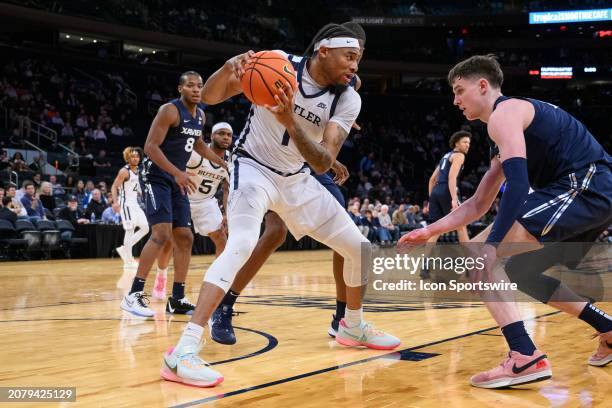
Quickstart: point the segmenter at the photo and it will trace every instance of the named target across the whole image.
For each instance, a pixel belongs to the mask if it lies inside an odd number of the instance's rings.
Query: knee
[[[159,246],[164,247],[169,244],[172,240],[172,234],[168,229],[164,228],[155,228],[154,226],[150,239]]]
[[[227,252],[233,257],[242,260],[246,261],[251,254],[257,243],[257,237],[246,236],[246,234],[243,234],[239,236],[230,236],[226,246],[226,251],[223,253]]]
[[[193,242],[193,235],[189,229],[185,228],[176,228],[173,232],[173,238],[175,242],[177,250],[187,250],[191,251],[191,249]]]
[[[227,241],[227,237],[224,231],[220,229],[220,230],[215,231],[208,234],[208,235],[215,244],[217,246],[221,245],[225,245],[226,241]]]
[[[269,216],[266,218],[265,229],[262,238],[268,241],[272,245],[276,248],[280,247],[285,241],[288,230],[286,226],[280,217],[276,216]]]

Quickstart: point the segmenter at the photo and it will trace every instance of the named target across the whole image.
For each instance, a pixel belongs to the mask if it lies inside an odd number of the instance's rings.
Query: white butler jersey
[[[119,199],[121,204],[133,204],[138,205],[138,195],[141,194],[141,189],[139,181],[138,173],[131,170],[129,166],[126,165],[124,168],[126,168],[128,172],[129,176],[121,185],[119,191]]]
[[[188,195],[190,201],[195,202],[214,197],[220,185],[223,180],[229,180],[229,176],[227,170],[210,162],[202,157],[194,150],[191,155],[189,160],[186,166],[187,170],[190,174],[190,179],[196,184],[197,188],[195,192]],[[227,154],[225,159],[227,162]]]
[[[289,61],[293,64],[297,74],[298,90],[294,94],[294,116],[298,124],[308,137],[317,142],[321,142],[326,125],[330,122],[338,123],[348,134],[361,109],[361,99],[359,95],[352,87],[348,87],[345,91],[338,95],[328,88],[322,88],[311,78],[306,67],[306,58],[290,55],[280,51],[275,51],[288,57]],[[245,151],[263,165],[282,173],[295,173],[303,167],[304,159],[284,128],[267,109],[253,104],[249,113],[245,127],[236,142],[234,152]]]

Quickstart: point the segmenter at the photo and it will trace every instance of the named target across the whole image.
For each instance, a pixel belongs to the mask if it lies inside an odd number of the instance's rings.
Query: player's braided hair
[[[341,24],[344,28],[345,27],[354,32],[357,37],[357,39],[361,41],[363,45],[365,45],[366,39],[366,35],[365,31],[362,26],[358,23],[353,21],[349,21]]]
[[[310,43],[307,47],[304,53],[304,56],[309,57],[313,56],[315,52],[314,49],[315,44],[320,41],[327,38],[348,37],[356,38],[365,41],[365,31],[363,34],[363,38],[359,33],[343,24],[331,23],[321,28],[315,35]],[[353,24],[358,24],[356,23],[350,23]]]

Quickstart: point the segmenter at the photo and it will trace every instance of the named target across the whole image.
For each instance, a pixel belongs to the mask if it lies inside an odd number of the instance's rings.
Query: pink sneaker
[[[611,362],[612,362],[612,331],[608,331],[610,332],[599,334],[601,333],[597,333],[594,337],[599,337],[599,346],[595,354],[594,354],[589,358],[588,363],[589,365],[601,367],[605,366]]]
[[[152,297],[156,299],[162,300],[166,301],[166,289],[167,277],[162,276],[161,274],[157,274],[156,277],[153,290],[152,293]]]
[[[551,378],[552,374],[550,363],[548,362],[547,357],[543,352],[536,350],[532,356],[527,356],[515,351],[510,351],[507,358],[498,366],[488,371],[477,374],[471,378],[471,385],[475,387],[486,388],[499,388],[541,381]]]

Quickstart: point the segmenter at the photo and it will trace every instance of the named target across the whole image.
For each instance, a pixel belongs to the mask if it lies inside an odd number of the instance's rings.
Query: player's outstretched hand
[[[195,192],[197,187],[193,180],[189,176],[187,172],[180,172],[174,177],[177,184],[181,190],[182,194],[185,195]]]
[[[251,62],[251,58],[254,54],[254,51],[250,50],[245,53],[233,57],[226,63],[229,63],[234,74],[240,81],[244,72],[244,66],[250,62]]]
[[[334,177],[333,181],[337,184],[339,185],[343,185],[349,177],[349,173],[347,167],[337,160],[336,160],[332,166],[331,169],[334,173]]]
[[[412,231],[402,236],[398,242],[397,249],[401,251],[404,250],[404,251],[413,246],[425,244],[428,240],[432,236],[428,228],[421,228]]]
[[[290,84],[287,82],[283,88],[279,88],[277,93],[274,97],[277,105],[273,107],[265,104],[265,108],[273,114],[279,122],[287,128],[291,126],[294,122],[293,114],[294,108],[294,93]]]

